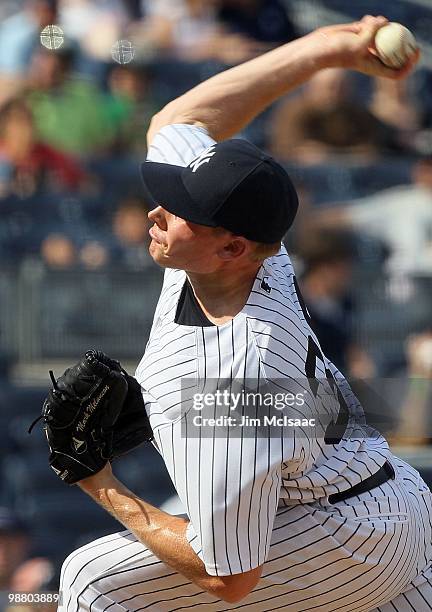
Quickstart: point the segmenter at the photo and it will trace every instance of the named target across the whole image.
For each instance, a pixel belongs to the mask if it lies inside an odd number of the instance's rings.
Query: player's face
[[[149,220],[155,223],[149,231],[152,240],[149,247],[149,251],[155,262],[164,267],[180,269],[197,273],[208,273],[216,271],[224,261],[220,255],[229,239],[230,233],[190,222],[178,217],[159,206],[148,213]]]

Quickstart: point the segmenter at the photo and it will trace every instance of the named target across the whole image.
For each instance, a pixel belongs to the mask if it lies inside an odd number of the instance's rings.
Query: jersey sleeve
[[[205,437],[184,436],[181,440],[169,437],[169,429],[157,439],[177,491],[190,519],[187,536],[191,546],[204,563],[208,574],[220,576],[246,572],[263,564],[268,554],[275,515],[278,507],[281,481],[281,441],[271,437],[220,436],[217,426],[213,430],[207,426]]]
[[[192,125],[182,124],[171,124],[165,126],[159,130],[154,137],[149,147],[147,157],[147,161],[165,163],[175,165],[186,166],[193,160],[201,154],[203,150],[215,144],[215,142],[204,128]]]

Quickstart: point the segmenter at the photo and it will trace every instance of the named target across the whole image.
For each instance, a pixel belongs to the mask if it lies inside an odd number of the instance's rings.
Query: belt
[[[377,487],[386,482],[390,479],[394,479],[395,475],[394,469],[387,460],[382,467],[374,474],[351,488],[342,492],[333,494],[328,497],[328,501],[332,504],[360,494],[369,491],[374,488]]]

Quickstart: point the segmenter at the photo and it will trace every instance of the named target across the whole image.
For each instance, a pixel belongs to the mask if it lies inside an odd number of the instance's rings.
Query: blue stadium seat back
[[[14,484],[17,489],[32,495],[34,490],[52,491],[61,493],[63,484],[50,467],[48,462],[49,450],[44,434],[41,447],[37,448],[28,448],[24,452],[20,449],[14,453],[10,454],[5,457],[5,462],[10,465],[13,473]]]
[[[49,378],[47,373],[47,384],[46,388],[34,387],[20,387],[9,385],[0,385],[0,415],[7,415],[9,420],[16,415],[28,415],[30,418],[33,414],[35,418],[42,408],[42,404],[45,397],[50,386]]]
[[[46,557],[57,567],[60,568],[63,562],[70,552],[75,549],[76,533],[73,531],[69,531],[64,525],[60,528],[55,528],[49,525],[32,525],[31,533],[32,543],[32,555]]]
[[[305,186],[306,190],[310,193],[313,204],[318,205],[342,204],[375,194],[379,191],[400,185],[410,184],[413,164],[412,158],[396,156],[382,159],[372,164],[357,164],[345,161],[344,165],[336,161],[314,165],[304,166],[298,164],[285,162],[284,166],[294,181]]]
[[[411,90],[413,99],[415,99],[421,113],[422,117],[423,126],[430,129],[432,126],[432,71],[425,67],[420,66],[413,74],[411,78]],[[430,30],[430,19],[426,24],[429,32]]]
[[[285,162],[284,165],[294,182],[304,186],[311,197],[312,203],[316,205],[324,204],[328,204],[350,200],[354,197],[351,171],[351,167],[338,163],[329,163],[306,166]]]
[[[321,0],[319,3],[331,10],[336,11],[341,14],[341,18],[345,14],[349,19],[354,20],[361,18],[365,14],[377,15],[377,4],[376,0],[363,0],[360,2],[347,2],[344,0]],[[399,0],[392,0],[394,1],[385,6],[385,14],[390,20],[405,23],[408,14],[407,3]]]
[[[173,485],[165,466],[159,454],[150,444],[144,444],[127,455],[120,457],[113,462],[113,466],[116,476],[132,490],[142,496],[149,501],[152,499],[151,503],[161,503],[173,493]]]
[[[374,83],[372,79],[368,76],[364,74],[353,71],[349,73],[350,78],[350,82],[352,89],[352,99],[361,105],[367,107],[370,101],[373,91],[374,87]]]
[[[397,284],[383,275],[366,273],[357,276],[353,285],[356,304],[356,315],[354,321],[356,337],[376,361],[378,365],[378,370],[384,375],[406,366],[406,340],[409,335],[428,328],[430,324],[430,305],[432,298],[432,282],[424,277],[413,277],[409,279],[400,279]]]
[[[135,360],[144,350],[160,290],[162,277],[160,271],[155,268],[149,268],[144,283],[142,273],[126,273],[120,270],[106,270],[89,272],[84,275],[79,271],[51,272],[44,277],[40,293],[40,352],[45,358],[60,357],[76,359],[80,355],[90,346],[97,342],[99,348],[117,359],[131,358]]]
[[[166,59],[155,60],[152,66],[153,82],[153,88],[155,97],[162,106],[171,100],[181,95],[196,85],[203,80],[215,74],[225,67],[218,62],[211,61],[197,62],[186,62],[168,58]]]
[[[133,192],[139,192],[142,185],[138,160],[126,156],[112,158],[94,159],[88,162],[88,170],[98,178],[101,184],[101,191],[98,196],[100,202],[107,208],[111,210],[114,208],[115,204],[113,197],[124,197],[125,194]]]
[[[10,422],[7,415],[0,415],[0,460],[10,452],[15,451],[17,447],[15,442],[13,438],[10,434],[9,427]]]
[[[88,544],[93,542],[98,539],[117,532],[122,532],[127,531],[124,526],[118,523],[113,523],[112,528],[98,528],[76,534],[76,537],[73,543],[73,550],[84,546]]]
[[[38,452],[42,451],[48,448],[44,432],[43,431],[43,423],[41,422],[35,426],[31,434],[27,433],[30,425],[34,419],[25,414],[19,414],[13,416],[8,425],[7,430],[8,436],[16,448],[20,449],[21,452],[25,452],[34,450]],[[42,404],[39,406],[35,406],[35,414],[34,418],[36,418],[42,409]]]
[[[19,452],[14,451],[1,456],[0,466],[3,491],[7,498],[10,505],[18,508],[21,513],[25,516],[32,512],[31,498],[33,487],[31,480],[31,474],[25,462]]]
[[[86,236],[91,236],[95,231],[100,232],[104,229],[109,231],[112,210],[108,205],[107,199],[98,197],[84,197],[71,194],[52,198],[48,197],[43,204],[51,211],[41,224],[40,220],[35,231],[38,233],[40,242],[49,234],[63,234],[72,239],[77,246],[84,241]]]
[[[382,269],[390,253],[390,250],[387,244],[382,240],[376,237],[359,232],[354,232],[354,243],[356,256],[359,264],[363,270],[368,271],[373,275],[375,275],[377,270]]]
[[[15,197],[11,197],[0,201],[0,213],[2,217],[2,222],[0,225],[0,245],[9,256],[12,261],[18,260],[26,253],[38,253],[39,241],[37,235],[38,229],[38,225],[44,222],[43,216],[43,211],[39,211],[41,215],[41,219],[37,220],[37,204],[35,199],[22,199]]]
[[[400,21],[414,32],[421,46],[422,42],[430,40],[430,26],[432,18],[432,4],[423,1],[417,2],[412,2],[409,0],[402,0],[405,10],[404,20]]]
[[[44,221],[64,222],[67,225],[75,225],[84,224],[93,220],[100,219],[107,209],[109,200],[104,198],[99,191],[93,195],[86,195],[75,192],[66,192],[61,194],[45,193],[40,196],[40,207],[43,208]]]
[[[402,185],[409,185],[412,180],[412,174],[413,162],[412,158],[407,158],[399,156],[385,158],[380,161],[369,166],[359,166],[351,168],[352,185],[353,193],[359,198],[373,195],[382,190]]]
[[[84,523],[87,527],[93,527],[100,526],[111,523],[111,517],[97,504],[83,493],[75,486],[70,486],[65,484],[62,491],[45,491],[35,490],[31,498],[32,506],[31,519],[33,523],[51,525],[55,528],[67,527],[72,530],[75,529],[79,532]]]

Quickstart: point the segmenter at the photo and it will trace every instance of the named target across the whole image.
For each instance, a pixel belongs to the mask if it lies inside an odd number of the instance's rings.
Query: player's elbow
[[[244,599],[256,586],[260,578],[262,570],[262,565],[247,572],[229,576],[219,577],[215,582],[212,590],[212,594],[228,603],[237,603]]]
[[[164,123],[163,112],[164,108],[161,111],[155,114],[152,118],[146,135],[147,139],[147,147],[150,147],[151,144],[155,135],[166,123]]]
[[[255,585],[251,586],[236,585],[234,586],[224,586],[217,589],[213,593],[215,596],[228,603],[236,603],[241,601],[246,598],[253,589]]]
[[[196,118],[193,111],[187,111],[180,106],[177,100],[173,100],[152,117],[147,133],[147,146],[149,147],[154,137],[161,129],[167,125],[176,124],[181,124],[196,125],[202,127],[206,127],[203,123]]]
[[[227,587],[226,585],[222,585],[218,584],[208,590],[210,594],[225,602],[230,603],[236,603],[242,600],[250,593],[252,589],[250,589]]]
[[[250,593],[252,589],[245,592],[234,592],[228,591],[221,596],[219,598],[228,603],[237,603],[243,600]]]

